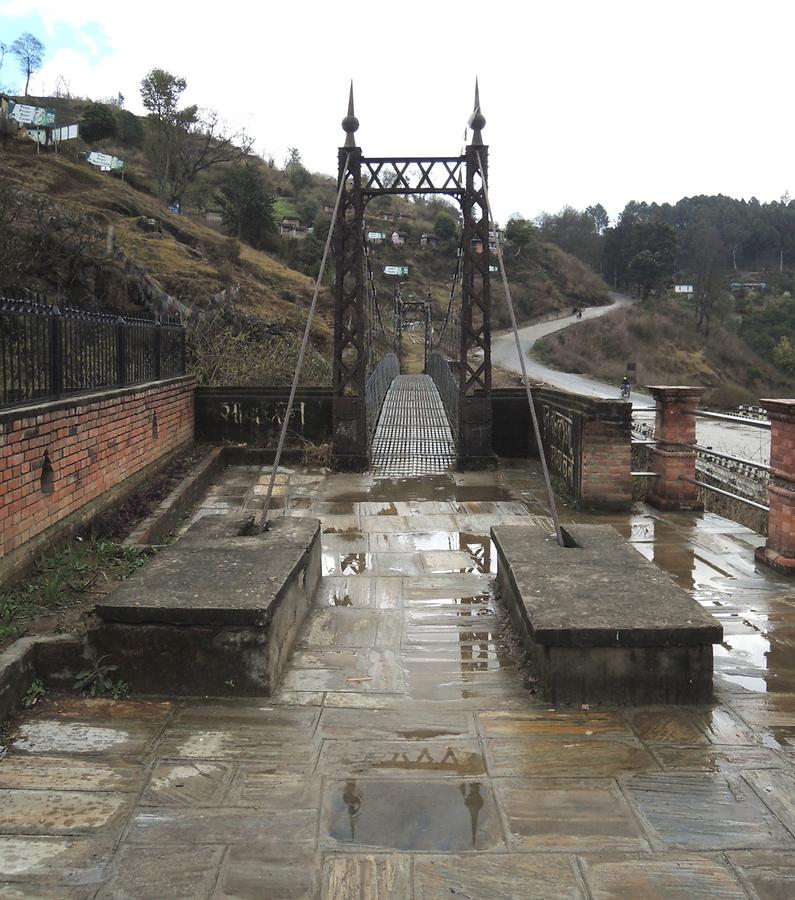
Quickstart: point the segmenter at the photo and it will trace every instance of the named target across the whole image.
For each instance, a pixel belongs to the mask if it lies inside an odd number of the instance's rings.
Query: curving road
[[[560,371],[549,367],[531,357],[532,346],[541,338],[582,321],[597,318],[634,303],[630,296],[610,291],[611,304],[605,306],[585,308],[581,319],[571,316],[525,326],[519,329],[519,336],[529,378],[573,393],[610,399],[619,399],[619,385],[602,382],[588,376]],[[699,419],[697,423],[697,440],[700,445],[710,447],[717,451],[765,462],[769,461],[769,432],[749,426]],[[521,371],[518,359],[514,335],[511,331],[492,337],[492,363],[517,374]],[[638,419],[652,421],[655,414],[639,412],[653,404],[649,394],[634,390],[630,397]]]

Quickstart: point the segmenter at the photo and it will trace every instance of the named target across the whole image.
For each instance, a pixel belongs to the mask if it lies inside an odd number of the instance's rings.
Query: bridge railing
[[[703,509],[698,490],[709,490],[767,512],[767,543],[756,550],[756,559],[784,574],[795,574],[795,399],[762,399],[759,404],[768,414],[768,420],[699,410],[698,405],[703,392],[702,388],[653,386],[650,390],[656,402],[656,420],[652,451],[656,478],[646,502],[663,509]],[[771,431],[769,464],[721,453],[699,446],[696,442],[696,417],[711,419]],[[736,487],[742,480],[760,488],[766,487],[767,505],[752,497],[726,490],[705,479],[709,465],[733,473]],[[651,443],[652,438],[644,437],[641,441]]]

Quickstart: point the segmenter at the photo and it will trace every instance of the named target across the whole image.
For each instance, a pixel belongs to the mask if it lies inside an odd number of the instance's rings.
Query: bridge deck
[[[456,455],[455,444],[440,395],[431,378],[426,375],[400,375],[394,379],[387,394],[373,441],[371,470],[374,474],[390,476],[414,476],[446,472],[454,466]]]

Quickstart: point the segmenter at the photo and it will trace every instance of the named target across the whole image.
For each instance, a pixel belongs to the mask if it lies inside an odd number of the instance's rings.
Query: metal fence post
[[[51,343],[50,366],[50,386],[53,397],[58,398],[63,392],[63,364],[62,341],[62,315],[59,307],[53,306],[50,321],[50,339]]]
[[[160,318],[158,318],[155,323],[154,330],[154,380],[161,380],[161,354],[162,344],[161,337],[162,335]]]
[[[117,382],[118,386],[124,386],[126,382],[127,359],[126,358],[126,324],[124,318],[119,315],[116,325],[116,341],[117,363]]]

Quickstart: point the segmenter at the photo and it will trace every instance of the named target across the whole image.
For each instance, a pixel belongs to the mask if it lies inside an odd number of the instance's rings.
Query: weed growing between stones
[[[15,589],[0,593],[0,648],[15,639],[29,633],[34,621],[42,617],[55,617],[50,631],[64,631],[74,626],[75,614],[82,615],[85,602],[93,604],[95,597],[107,592],[114,583],[129,576],[144,563],[147,555],[139,550],[103,539],[77,540],[62,550],[42,558],[25,584]]]

